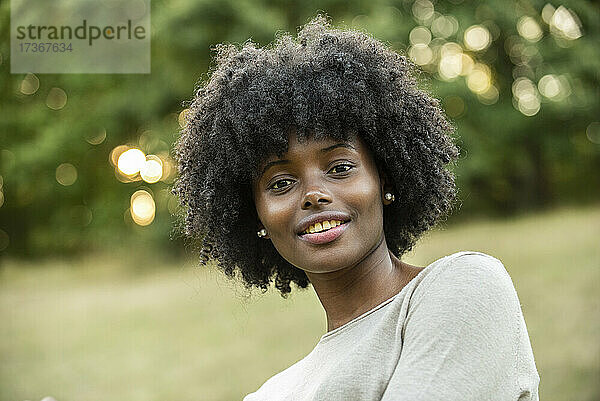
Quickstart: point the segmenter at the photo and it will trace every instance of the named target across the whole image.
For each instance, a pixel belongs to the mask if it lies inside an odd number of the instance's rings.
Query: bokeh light
[[[137,174],[144,166],[146,161],[146,157],[142,151],[136,148],[130,148],[119,155],[117,163],[117,168],[124,174],[129,176]]]
[[[451,80],[459,76],[462,71],[462,47],[456,43],[450,42],[445,44],[441,47],[440,54],[441,58],[438,67],[438,71],[441,78],[445,80]]]
[[[417,64],[421,66],[429,64],[433,59],[433,52],[430,47],[425,44],[417,44],[408,49],[408,54],[411,60]]]
[[[109,160],[112,166],[116,168],[117,166],[118,160],[121,154],[129,149],[129,146],[125,145],[120,145],[118,146],[114,147],[109,156]]]
[[[600,122],[595,121],[597,122],[594,122],[590,123],[586,129],[586,135],[590,142],[597,144],[600,144]]]
[[[499,91],[494,85],[490,85],[486,90],[482,92],[477,94],[478,100],[482,103],[487,105],[491,105],[496,103],[498,101],[499,97]]]
[[[411,30],[409,36],[409,40],[412,45],[427,45],[431,42],[432,36],[430,30],[422,26],[418,26]]]
[[[468,28],[467,29],[464,34],[464,42],[467,48],[474,51],[480,51],[485,49],[490,46],[491,40],[491,36],[489,30],[485,27],[481,25],[475,25]]]
[[[67,102],[67,95],[63,89],[55,87],[50,89],[46,100],[46,104],[50,109],[57,110],[64,108]]]
[[[139,148],[146,153],[152,153],[159,148],[163,148],[168,149],[168,145],[150,130],[143,130],[140,135],[138,139]]]
[[[546,97],[550,99],[554,99],[560,96],[561,92],[561,84],[558,78],[555,75],[549,74],[544,76],[539,80],[538,85],[538,89],[541,94]]]
[[[489,67],[484,64],[478,63],[473,66],[471,71],[467,77],[467,85],[469,89],[473,92],[477,94],[481,94],[485,92],[490,88],[491,84],[491,72]]]
[[[169,183],[173,181],[174,177],[176,176],[177,170],[175,161],[165,152],[158,154],[162,162],[163,168],[162,176],[161,181]]]
[[[412,12],[416,20],[424,23],[430,20],[434,15],[434,7],[432,3],[428,0],[416,0],[412,7]]]
[[[514,102],[513,103],[516,109],[526,116],[532,116],[538,113],[541,105],[536,85],[529,79],[524,77],[520,77],[513,82],[512,88]]]
[[[553,15],[555,11],[555,7],[553,6],[549,3],[547,3],[543,8],[541,12],[541,15],[542,19],[545,23],[549,25]]]
[[[464,76],[468,75],[472,72],[473,68],[475,65],[475,63],[472,57],[467,54],[462,53],[464,54],[461,54],[461,70],[460,75]]]
[[[148,183],[156,183],[162,178],[163,174],[163,165],[162,161],[158,156],[154,155],[148,155],[144,164],[140,171],[141,178]]]
[[[106,129],[102,128],[94,131],[89,131],[85,133],[85,140],[89,143],[93,145],[98,145],[102,143],[106,138],[107,133],[106,133]]]
[[[189,111],[189,109],[185,109],[179,113],[178,117],[178,121],[180,128],[184,128],[185,126],[187,114]]]
[[[431,25],[431,32],[437,37],[444,38],[448,38],[457,33],[459,25],[457,20],[452,16],[447,16],[441,15],[434,19]]]
[[[154,200],[151,194],[144,190],[138,190],[131,196],[130,205],[130,211],[133,221],[140,226],[146,226],[152,223],[154,219],[156,209]]]
[[[23,80],[22,81],[20,87],[20,91],[22,94],[29,95],[36,93],[39,88],[40,83],[39,80],[37,76],[33,74],[27,74]]]
[[[75,183],[77,179],[77,170],[75,166],[69,163],[61,163],[56,169],[55,176],[58,183],[64,186],[69,186]]]
[[[543,33],[538,23],[531,17],[527,16],[522,16],[517,23],[517,29],[520,35],[524,38],[532,42],[537,42],[543,37]]]
[[[555,35],[568,40],[575,40],[582,36],[581,28],[581,23],[578,17],[573,11],[568,9],[563,6],[559,6],[555,11],[549,21],[550,32]]]

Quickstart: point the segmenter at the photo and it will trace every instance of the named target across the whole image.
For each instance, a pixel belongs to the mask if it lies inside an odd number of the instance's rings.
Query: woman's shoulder
[[[438,260],[430,265],[431,271],[429,275],[431,280],[441,275],[449,275],[456,278],[466,275],[468,276],[473,275],[498,276],[511,279],[504,265],[498,258],[482,252],[476,251],[459,251]]]
[[[503,263],[495,257],[479,251],[460,251],[437,260],[425,268],[422,277],[411,296],[413,305],[431,298],[432,293],[438,294],[446,294],[453,297],[460,297],[468,301],[469,297],[479,296],[483,293],[496,294],[503,299],[516,298],[516,292],[511,278]]]

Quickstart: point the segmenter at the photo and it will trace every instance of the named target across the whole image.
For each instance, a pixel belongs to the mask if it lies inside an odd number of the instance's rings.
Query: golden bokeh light
[[[536,87],[532,81],[528,78],[524,77],[519,77],[513,82],[512,86],[512,90],[513,94],[516,99],[520,99],[527,96],[535,95],[536,91]]]
[[[512,89],[514,100],[513,104],[518,111],[527,116],[533,116],[539,112],[541,105],[536,85],[529,79],[524,77],[519,77],[513,82]]]
[[[427,45],[431,42],[432,36],[430,30],[425,27],[421,26],[417,26],[411,30],[409,36],[409,40],[412,45]]]
[[[23,80],[22,81],[20,87],[20,91],[22,94],[29,95],[36,93],[39,88],[40,83],[39,80],[37,76],[33,74],[27,74]]]
[[[548,3],[542,8],[541,15],[542,19],[545,23],[549,25],[553,15],[555,11],[555,7],[553,6],[549,3]]]
[[[432,3],[428,0],[416,0],[412,7],[412,12],[415,18],[419,21],[424,22],[430,20],[434,15],[434,7]]]
[[[116,168],[120,155],[130,148],[129,146],[125,145],[120,145],[118,146],[114,147],[109,156],[109,160],[112,166]]]
[[[59,110],[65,107],[67,100],[67,95],[63,89],[55,87],[50,89],[50,90],[47,96],[46,103],[47,107],[54,110]]]
[[[459,76],[462,71],[462,48],[458,44],[451,42],[445,44],[441,47],[440,54],[441,58],[438,67],[438,71],[441,78],[445,80],[451,80]]]
[[[471,73],[475,64],[475,63],[471,56],[467,55],[469,54],[461,54],[461,70],[460,75],[465,76]]]
[[[148,183],[156,183],[162,178],[163,174],[163,165],[162,161],[158,156],[154,155],[148,155],[144,164],[140,171],[141,178]]]
[[[541,94],[547,98],[554,100],[559,98],[561,94],[562,89],[560,80],[553,74],[549,74],[544,76],[539,80],[538,85],[538,89]]]
[[[125,183],[129,183],[139,181],[143,180],[139,174],[130,175],[126,175],[123,173],[117,168],[114,169],[115,178],[120,182]]]
[[[409,49],[408,54],[412,61],[416,64],[422,66],[430,63],[433,59],[433,52],[430,47],[424,44],[416,44]]]
[[[152,223],[154,219],[156,209],[154,200],[151,194],[144,190],[138,190],[131,196],[130,205],[130,211],[133,221],[140,226],[146,226]]]
[[[466,29],[464,36],[464,40],[465,46],[469,49],[475,51],[479,51],[484,50],[490,45],[491,41],[491,36],[489,30],[485,27],[481,25],[473,25]]]
[[[499,92],[497,88],[493,85],[490,85],[487,90],[481,93],[478,93],[477,96],[479,101],[484,104],[489,105],[495,104],[498,101],[499,97]]]
[[[89,131],[84,134],[85,138],[85,140],[89,143],[93,145],[98,145],[102,143],[106,138],[106,130],[103,128],[93,131]]]
[[[458,30],[459,25],[457,20],[452,16],[447,16],[441,15],[434,19],[431,25],[431,32],[437,37],[443,38],[447,38],[455,34]]]
[[[532,17],[526,16],[522,16],[517,23],[517,30],[522,37],[532,42],[537,42],[543,37],[543,33],[538,23]]]
[[[572,10],[568,9],[563,6],[559,6],[553,14],[549,22],[550,32],[555,35],[568,40],[575,40],[582,36],[581,28],[581,23],[576,15]]]
[[[169,183],[172,182],[177,172],[176,165],[175,161],[170,157],[168,153],[162,151],[159,155],[163,165],[163,169],[161,181]]]
[[[189,109],[185,109],[181,111],[178,116],[178,121],[180,128],[184,128],[185,127],[186,119]]]
[[[0,190],[0,206],[1,208],[4,203],[4,195],[3,191]]]
[[[152,153],[158,149],[159,147],[163,147],[168,148],[165,142],[160,140],[151,130],[143,130],[139,136],[138,140],[139,148],[146,153]]]
[[[143,152],[139,149],[135,148],[130,148],[119,155],[117,163],[117,168],[124,174],[129,176],[137,174],[144,166],[146,161],[146,157]]]
[[[473,92],[477,94],[481,94],[485,92],[490,88],[491,84],[491,72],[489,67],[484,64],[478,63],[473,66],[471,71],[467,77],[467,85],[469,89]]]
[[[69,186],[75,183],[77,179],[77,170],[73,164],[67,163],[62,163],[56,168],[55,175],[56,179],[58,183],[64,186]]]
[[[541,105],[539,99],[535,97],[529,97],[518,101],[518,110],[523,114],[527,116],[532,116],[538,113],[540,109]]]

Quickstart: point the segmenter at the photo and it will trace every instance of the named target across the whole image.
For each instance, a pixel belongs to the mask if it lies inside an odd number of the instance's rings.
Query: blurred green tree
[[[477,1],[381,0],[371,2],[334,0],[297,2],[237,0],[217,0],[204,2],[152,0],[151,75],[10,74],[9,1],[0,4],[0,89],[0,252],[28,256],[124,247],[149,247],[176,250],[182,248],[173,227],[176,203],[168,191],[173,177],[168,154],[179,129],[178,119],[198,80],[206,79],[210,70],[211,47],[220,42],[242,43],[249,38],[262,45],[271,42],[278,31],[294,31],[318,12],[326,12],[336,25],[364,29],[408,56],[422,68],[423,87],[434,92],[456,124],[462,156],[456,171],[462,205],[457,215],[505,214],[567,202],[590,202],[600,194],[600,47],[600,16],[598,4],[582,0],[565,1],[559,4],[533,0],[482,2]],[[146,154],[160,155],[167,177],[155,183],[123,177],[109,160],[119,155],[112,150],[123,145],[139,148]],[[139,226],[131,216],[131,196],[140,189],[148,192],[156,204],[155,218],[148,226]]]

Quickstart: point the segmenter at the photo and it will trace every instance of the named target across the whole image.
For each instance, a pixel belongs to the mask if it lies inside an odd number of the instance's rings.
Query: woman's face
[[[278,252],[291,264],[309,273],[327,273],[354,266],[376,249],[383,239],[383,200],[382,195],[385,178],[381,176],[369,149],[360,137],[355,136],[353,141],[344,143],[329,139],[317,142],[311,139],[300,144],[292,131],[287,153],[280,159],[275,156],[269,158],[261,166],[262,175],[253,184],[253,194],[258,216],[269,236],[262,240],[271,240]],[[318,234],[298,235],[316,214],[321,214],[319,220],[329,220],[348,221],[346,223]],[[340,213],[333,218],[324,218],[321,213],[333,212]]]

